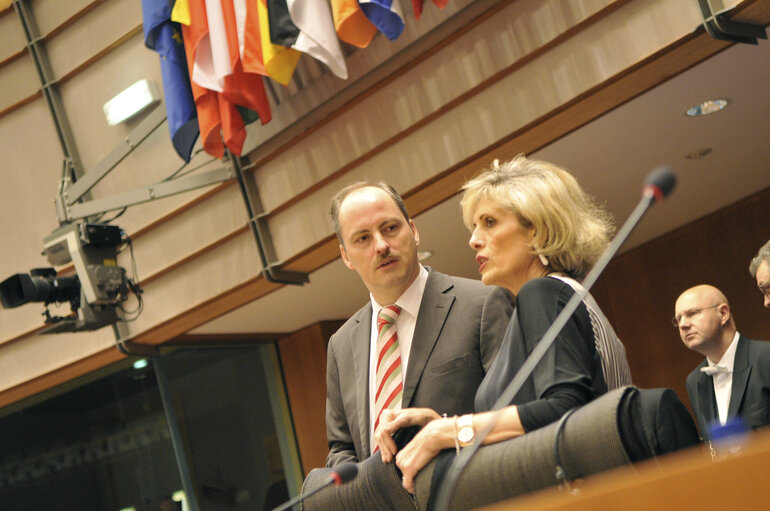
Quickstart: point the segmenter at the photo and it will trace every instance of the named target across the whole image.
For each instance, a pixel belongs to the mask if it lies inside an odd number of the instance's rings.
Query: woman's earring
[[[548,265],[549,267],[549,262],[546,256],[542,254],[538,254],[539,259],[542,264],[547,267]]]

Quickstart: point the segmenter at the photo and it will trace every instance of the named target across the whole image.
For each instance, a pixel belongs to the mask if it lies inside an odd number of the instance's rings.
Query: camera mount
[[[128,298],[129,290],[139,295],[141,291],[126,275],[126,270],[117,265],[118,248],[125,243],[120,227],[109,225],[78,222],[61,227],[44,239],[44,253],[52,267],[72,263],[75,269],[76,276],[58,276],[55,268],[39,268],[31,270],[29,274],[16,274],[0,283],[0,297],[5,308],[12,308],[31,302],[44,302],[46,309],[44,313],[45,323],[50,325],[41,333],[54,333],[93,330],[115,323],[119,319],[115,308]],[[52,316],[48,309],[48,304],[69,302],[73,314],[66,316]]]

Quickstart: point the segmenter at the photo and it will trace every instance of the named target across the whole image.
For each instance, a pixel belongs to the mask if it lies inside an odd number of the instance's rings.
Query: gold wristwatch
[[[473,443],[476,434],[473,423],[473,414],[467,414],[457,418],[457,439],[461,447],[464,447]]]

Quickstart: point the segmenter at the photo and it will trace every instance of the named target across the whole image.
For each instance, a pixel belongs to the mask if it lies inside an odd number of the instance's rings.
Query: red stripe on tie
[[[401,308],[395,305],[391,305],[384,307],[384,309],[389,311],[394,315],[390,317],[394,323],[395,322],[395,318],[400,314],[401,310]]]
[[[385,402],[383,406],[383,410],[389,407],[389,406],[398,394],[401,393],[403,387],[401,381],[397,386],[390,395]]]
[[[376,432],[377,428],[379,424],[380,417],[383,411],[388,408],[389,405],[394,399],[402,390],[403,387],[401,381],[399,383],[388,398],[376,418],[375,421],[374,431]]]
[[[389,376],[394,372],[397,367],[400,367],[401,361],[400,355],[394,362],[387,370],[381,379],[380,384],[377,390],[375,398],[375,403],[377,402],[380,394],[385,384],[388,380]],[[383,406],[387,408],[387,404]]]
[[[378,371],[382,360],[385,354],[390,348],[397,340],[397,334],[394,332],[393,334],[387,342],[381,346],[378,356],[376,367]]]

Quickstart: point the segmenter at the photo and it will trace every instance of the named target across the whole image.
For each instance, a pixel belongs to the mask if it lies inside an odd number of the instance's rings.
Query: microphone
[[[329,475],[328,480],[308,493],[299,495],[291,499],[285,503],[273,509],[272,511],[282,511],[288,509],[325,488],[332,485],[338,486],[341,484],[348,482],[356,477],[358,473],[358,467],[356,463],[348,462],[339,465],[333,469]]]
[[[662,202],[664,198],[668,196],[676,185],[676,178],[674,174],[668,167],[662,166],[651,172],[645,180],[645,186],[643,190],[643,195],[652,195],[658,203]]]
[[[507,406],[517,394],[548,349],[552,344],[580,303],[585,297],[595,282],[644,214],[654,202],[660,202],[671,193],[676,183],[676,175],[667,167],[663,166],[655,169],[646,177],[641,200],[602,255],[582,282],[583,289],[575,292],[522,365],[520,369],[509,383],[493,406],[492,411],[499,410]],[[446,477],[439,482],[435,497],[436,509],[449,509],[450,494],[463,470],[496,423],[500,415],[499,411],[479,434],[473,444],[462,450],[457,457],[452,458]]]

